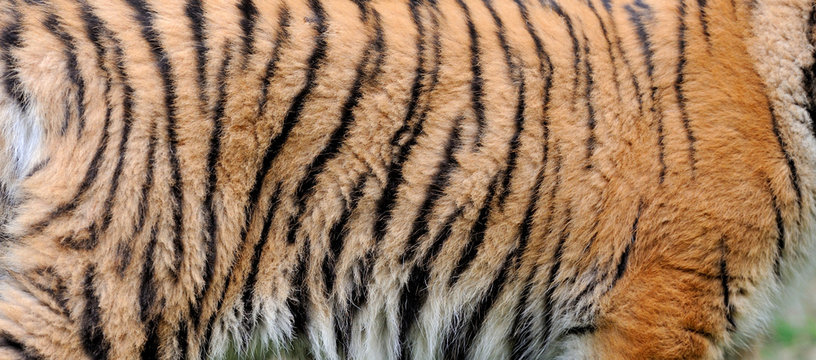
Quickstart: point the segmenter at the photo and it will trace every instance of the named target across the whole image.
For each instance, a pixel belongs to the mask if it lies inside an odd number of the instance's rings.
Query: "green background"
[[[773,322],[769,333],[759,353],[759,359],[776,360],[816,360],[816,278],[804,285],[795,297],[784,304]]]

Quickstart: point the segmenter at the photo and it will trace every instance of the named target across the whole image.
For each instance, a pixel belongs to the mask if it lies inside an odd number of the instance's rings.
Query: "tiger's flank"
[[[328,359],[740,359],[760,339],[774,309],[810,270],[816,243],[816,2],[803,0],[0,0],[0,359],[218,359],[233,353],[250,358],[258,348],[274,357]]]

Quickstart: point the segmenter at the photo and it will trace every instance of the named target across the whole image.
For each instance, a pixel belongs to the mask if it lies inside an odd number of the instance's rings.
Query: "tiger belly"
[[[0,0],[0,359],[203,359],[229,356],[334,359],[736,359],[761,334],[775,306],[812,264],[816,184],[816,143],[811,116],[815,113],[812,1],[560,0],[273,0]]]

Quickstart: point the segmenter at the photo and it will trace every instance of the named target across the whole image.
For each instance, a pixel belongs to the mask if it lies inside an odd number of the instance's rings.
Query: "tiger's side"
[[[782,295],[805,272],[813,256],[816,178],[813,0],[400,0],[0,0],[0,359],[202,359],[264,347],[283,357],[299,353],[317,359],[550,359],[727,359],[752,346]]]

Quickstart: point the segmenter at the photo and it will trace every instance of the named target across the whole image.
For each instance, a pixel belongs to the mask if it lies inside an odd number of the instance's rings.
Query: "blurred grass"
[[[797,299],[793,299],[780,313],[772,324],[769,334],[759,352],[759,359],[776,360],[816,360],[816,278],[802,288],[803,293]]]

